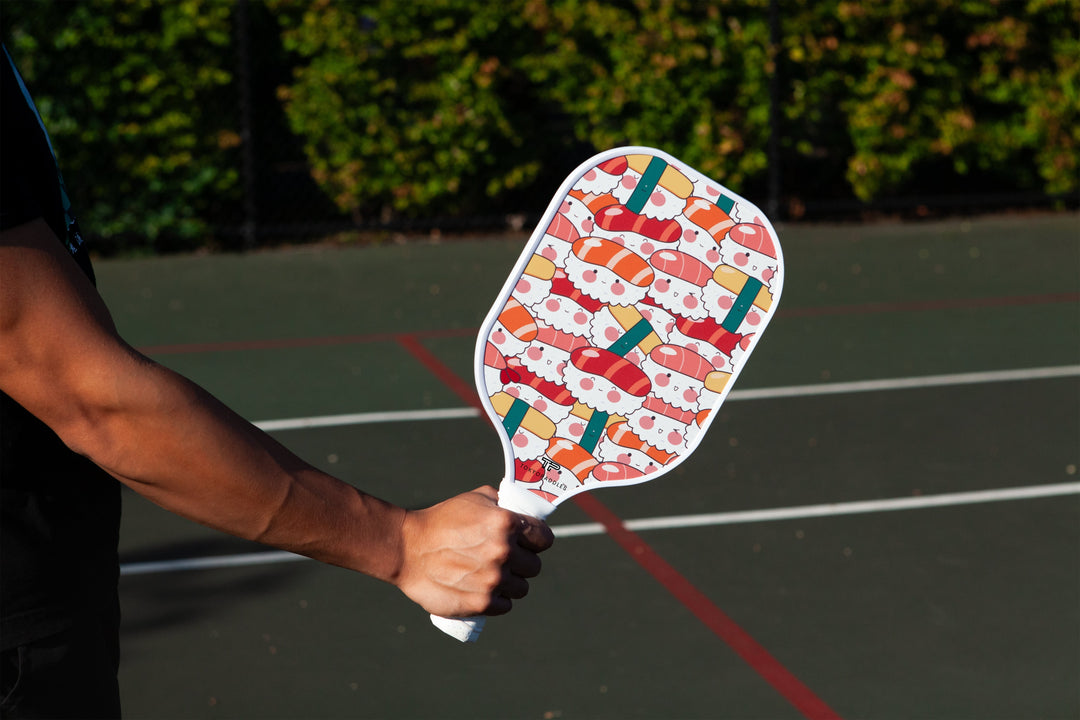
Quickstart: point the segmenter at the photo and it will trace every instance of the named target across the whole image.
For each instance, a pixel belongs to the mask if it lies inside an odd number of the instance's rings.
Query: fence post
[[[242,245],[245,250],[251,250],[256,246],[257,208],[254,164],[254,136],[252,128],[251,65],[249,36],[250,32],[248,18],[248,0],[237,0],[235,17],[237,52],[237,80],[240,104],[241,172],[243,191],[243,218],[241,226]]]
[[[781,183],[779,141],[780,131],[779,64],[781,52],[781,43],[778,0],[769,0],[769,30],[770,36],[768,54],[771,70],[768,82],[769,106],[768,172],[767,208],[765,213],[771,218],[778,219],[780,206],[780,187]]]

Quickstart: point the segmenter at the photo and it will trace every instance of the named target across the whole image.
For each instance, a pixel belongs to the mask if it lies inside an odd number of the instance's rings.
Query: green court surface
[[[780,310],[704,443],[686,463],[654,483],[596,493],[595,502],[566,503],[549,519],[558,537],[531,592],[509,616],[491,620],[478,645],[462,646],[432,628],[426,615],[392,588],[346,571],[288,557],[180,520],[126,491],[122,545],[123,651],[121,677],[126,716],[133,718],[1003,718],[1080,718],[1080,215],[1061,214],[891,224],[779,226],[788,272]],[[100,261],[98,283],[126,340],[205,387],[254,422],[281,421],[271,433],[311,463],[388,500],[416,508],[502,477],[502,455],[494,430],[479,416],[401,418],[400,412],[469,408],[458,387],[433,371],[432,362],[471,386],[474,334],[526,239],[519,237],[364,247],[309,247],[239,255]],[[310,428],[310,420],[349,414],[338,423]]]

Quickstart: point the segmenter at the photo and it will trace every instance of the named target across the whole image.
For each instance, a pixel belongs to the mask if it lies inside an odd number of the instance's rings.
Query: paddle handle
[[[499,485],[499,506],[516,513],[527,515],[544,520],[556,507],[528,490],[522,484],[505,478]],[[476,642],[485,625],[486,620],[484,616],[461,618],[445,618],[433,614],[430,619],[434,625],[448,635],[462,642]]]

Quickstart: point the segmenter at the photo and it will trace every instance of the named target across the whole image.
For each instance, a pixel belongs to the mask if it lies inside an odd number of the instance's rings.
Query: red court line
[[[397,342],[402,346],[427,369],[469,405],[483,411],[483,407],[476,391],[473,386],[465,382],[424,346],[415,334],[404,334],[396,337]]]
[[[934,300],[793,308],[778,310],[779,319],[902,312],[913,312],[1007,307],[1080,302],[1080,292],[1063,292],[1032,295]],[[149,355],[160,355],[258,350],[287,349],[398,341],[400,334],[392,333],[369,334],[207,343],[174,344],[139,347],[140,352]],[[479,328],[454,328],[450,329],[415,331],[407,335],[418,339],[444,337],[475,337]]]
[[[618,516],[588,493],[573,497],[577,505],[595,521],[601,523],[612,538],[638,563],[776,690],[809,720],[839,720],[840,716],[821,700],[767,651],[637,535],[626,527]],[[480,407],[479,397],[473,387],[467,384],[423,345],[415,335],[402,335],[397,338],[399,343],[464,401],[473,407]]]
[[[618,516],[587,492],[573,498],[578,506],[584,510],[593,520],[602,524],[609,535],[640,565],[788,701],[807,718],[814,720],[839,719],[839,715],[820,699],[750,635],[745,631],[635,533],[626,528]]]
[[[213,343],[197,343],[144,346],[138,348],[140,352],[149,355],[156,355],[282,349],[317,347],[397,341],[401,333],[375,333],[368,334],[263,340],[217,342]],[[409,334],[416,337],[432,338],[443,337],[475,337],[478,328],[454,328],[434,330],[420,331]]]

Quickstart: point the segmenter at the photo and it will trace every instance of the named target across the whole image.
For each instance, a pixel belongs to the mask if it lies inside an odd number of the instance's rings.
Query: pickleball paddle
[[[784,274],[781,248],[771,223],[756,206],[667,154],[647,147],[624,147],[600,153],[571,173],[551,202],[480,329],[475,355],[475,378],[481,401],[502,439],[506,472],[499,488],[499,506],[544,519],[558,506],[580,492],[652,481],[680,465],[698,445],[777,308]],[[485,618],[431,618],[436,626],[462,641],[476,641]]]

